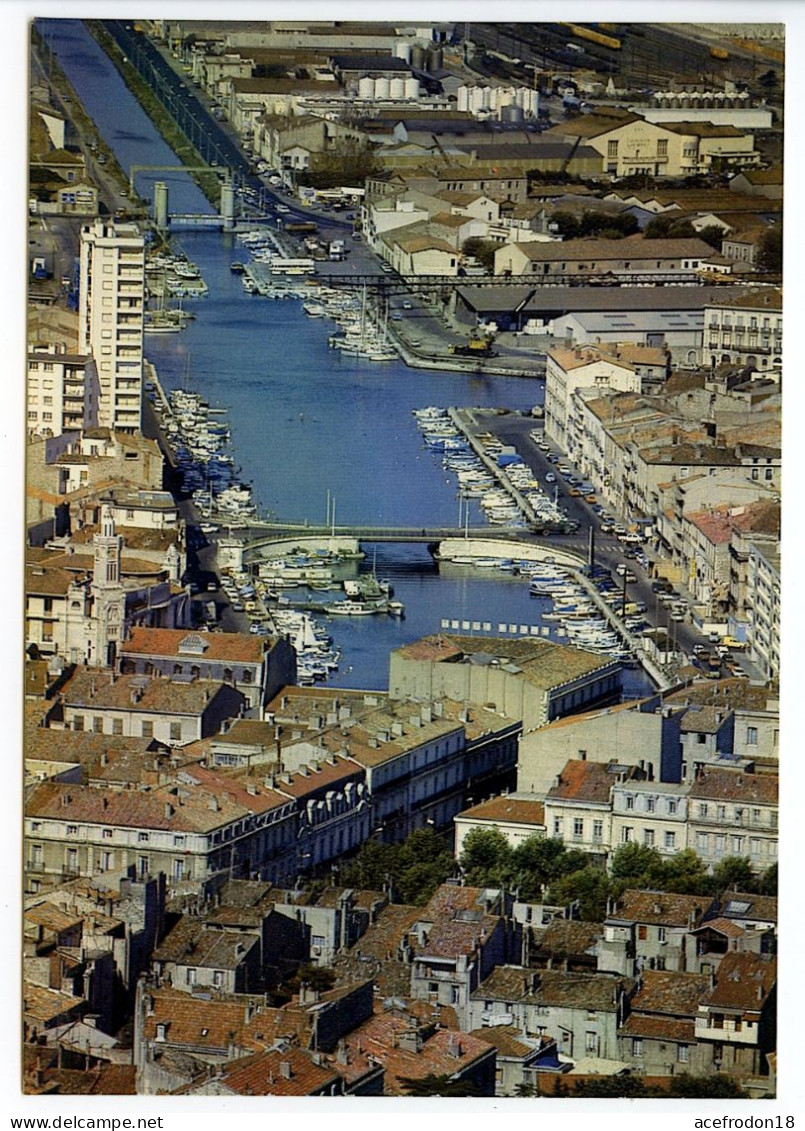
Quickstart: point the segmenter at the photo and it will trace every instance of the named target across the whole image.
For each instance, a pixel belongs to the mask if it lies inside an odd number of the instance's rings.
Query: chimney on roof
[[[108,803],[108,799],[105,795],[102,799],[102,807],[105,811],[107,809],[109,802]]]
[[[289,1061],[281,1061],[279,1066],[282,1078],[289,1080],[291,1079],[293,1075],[291,1065]]]
[[[765,991],[762,983],[757,986],[757,998],[758,1002],[762,1001]]]
[[[218,812],[219,810],[219,803],[217,797],[211,796],[208,803],[211,811]]]
[[[106,767],[108,764],[108,755],[105,751],[101,753],[100,759],[100,763],[102,767]]]
[[[174,812],[173,806],[167,801],[164,808],[165,818],[169,820],[173,816]]]
[[[69,793],[64,792],[61,797],[61,803],[63,807],[69,806],[71,799]]]

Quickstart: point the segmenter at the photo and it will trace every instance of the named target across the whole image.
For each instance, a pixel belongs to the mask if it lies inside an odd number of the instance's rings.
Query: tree
[[[715,1074],[704,1077],[695,1077],[688,1074],[680,1074],[672,1077],[670,1081],[669,1095],[681,1098],[710,1099],[733,1098],[745,1098],[746,1094],[732,1077],[720,1074]]]
[[[644,230],[644,238],[666,238],[670,239],[683,238],[693,238],[699,236],[689,220],[679,220],[667,215],[661,215],[655,217],[649,222]]]
[[[613,856],[610,870],[612,879],[618,887],[622,883],[621,891],[628,887],[653,887],[657,878],[661,874],[663,862],[660,853],[655,849],[632,841],[618,847]]]
[[[590,1078],[579,1082],[573,1089],[573,1098],[643,1098],[652,1095],[652,1091],[648,1089],[642,1080],[635,1076],[626,1075],[622,1076],[605,1076]]]
[[[496,828],[488,829],[474,828],[467,835],[463,843],[459,864],[469,883],[476,886],[481,886],[501,881],[502,874],[510,872],[512,863],[512,850],[505,836]]]
[[[373,150],[366,144],[356,140],[343,139],[324,154],[314,154],[311,168],[299,172],[297,176],[298,183],[321,189],[349,185],[362,186],[368,177],[373,176],[378,170],[379,166]]]
[[[556,211],[551,218],[551,224],[555,226],[556,232],[564,239],[571,239],[576,238],[579,234],[580,226],[578,218],[572,213],[563,211]]]
[[[400,1082],[405,1089],[405,1094],[414,1097],[477,1097],[479,1093],[478,1087],[470,1080],[454,1079],[448,1074],[439,1074],[430,1073],[423,1077],[417,1078],[400,1077]]]
[[[713,885],[719,891],[730,889],[750,892],[754,890],[756,880],[748,857],[731,856],[723,858],[715,867],[713,873]]]
[[[783,255],[782,234],[782,227],[776,226],[765,232],[761,239],[758,255],[758,265],[762,270],[777,274],[782,272]]]
[[[758,884],[758,888],[759,894],[770,895],[776,896],[778,892],[778,865],[774,864],[763,873]]]
[[[579,918],[589,922],[599,922],[605,917],[607,901],[611,893],[610,882],[605,870],[599,867],[590,865],[563,876],[551,884],[548,894],[548,902],[559,905],[578,904]]]
[[[698,237],[714,248],[720,250],[722,242],[725,237],[725,232],[720,226],[716,224],[706,226],[698,231]]]
[[[521,897],[525,899],[536,899],[541,898],[543,888],[563,875],[584,867],[588,861],[583,853],[573,850],[569,852],[560,838],[548,838],[535,835],[529,837],[514,849],[512,862],[514,875],[514,881],[520,890]]]
[[[437,836],[431,829],[415,830],[403,844],[385,844],[375,841],[367,841],[352,861],[342,866],[340,881],[347,885],[381,890],[391,885],[394,900],[420,905],[426,903],[438,885],[455,873],[456,863],[444,837]]]
[[[661,890],[686,894],[709,894],[712,890],[712,879],[708,874],[704,864],[692,849],[685,849],[663,861],[656,887]]]
[[[486,240],[481,237],[469,237],[462,245],[461,251],[464,256],[476,258],[491,274],[494,270],[494,260],[495,252],[499,245],[492,241]]]

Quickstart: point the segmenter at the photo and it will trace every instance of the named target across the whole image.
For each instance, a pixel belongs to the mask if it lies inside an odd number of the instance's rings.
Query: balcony
[[[695,1039],[700,1040],[705,1040],[732,1044],[751,1045],[757,1044],[757,1026],[750,1022],[744,1022],[739,1018],[725,1018],[721,1026],[714,1025],[712,1017],[704,1018],[697,1017],[695,1023]]]

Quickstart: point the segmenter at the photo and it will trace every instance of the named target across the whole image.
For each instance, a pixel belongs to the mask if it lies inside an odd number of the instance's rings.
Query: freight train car
[[[620,40],[616,38],[602,33],[585,26],[569,23],[565,23],[561,25],[574,36],[608,48],[612,50],[620,50],[622,45]]]

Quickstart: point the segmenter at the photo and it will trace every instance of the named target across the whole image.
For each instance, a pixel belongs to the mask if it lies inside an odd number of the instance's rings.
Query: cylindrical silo
[[[412,77],[405,80],[405,90],[404,92],[406,100],[418,100],[420,93],[420,80],[414,77]]]
[[[433,73],[437,73],[442,70],[443,62],[443,53],[441,48],[436,45],[428,49],[426,63],[428,72]]]
[[[373,99],[375,92],[375,82],[373,78],[369,77],[362,77],[359,82],[358,87],[358,94],[361,99]]]
[[[376,78],[375,85],[375,98],[380,99],[388,99],[390,92],[390,82],[388,78],[384,77]]]
[[[457,109],[461,112],[468,112],[470,103],[469,89],[466,85],[458,87],[457,92]]]
[[[390,96],[392,100],[402,100],[405,96],[405,82],[402,78],[396,77],[391,79],[390,84]]]
[[[404,40],[402,41],[397,41],[394,46],[394,57],[403,59],[406,63],[410,63],[411,59],[411,42]]]
[[[469,98],[469,107],[472,113],[475,114],[483,108],[483,103],[484,99],[482,87],[475,86],[470,89]]]
[[[425,48],[420,44],[416,43],[411,46],[411,52],[410,65],[416,70],[423,70],[425,66],[426,56]]]
[[[155,182],[153,203],[154,211],[154,220],[157,228],[167,228],[168,224],[168,185],[164,182]]]
[[[523,109],[511,103],[500,108],[500,117],[501,121],[510,123],[517,122],[522,122],[523,118]]]

